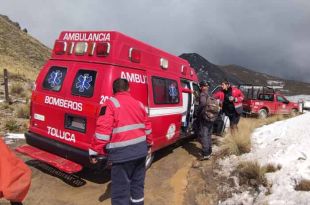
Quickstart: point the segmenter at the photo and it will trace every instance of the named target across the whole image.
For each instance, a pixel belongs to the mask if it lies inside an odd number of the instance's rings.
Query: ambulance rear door
[[[32,103],[32,108],[33,118],[31,122],[30,131],[40,135],[84,150],[88,150],[91,135],[94,133],[95,124],[99,107],[101,88],[99,82],[105,80],[103,70],[109,70],[102,65],[77,62],[55,61],[50,61],[41,73],[37,83],[37,88],[33,95]]]
[[[181,80],[182,92],[182,100],[183,106],[182,119],[182,132],[186,134],[191,126],[191,121],[193,113],[193,110],[191,109],[192,105],[192,95],[190,81],[183,79]]]

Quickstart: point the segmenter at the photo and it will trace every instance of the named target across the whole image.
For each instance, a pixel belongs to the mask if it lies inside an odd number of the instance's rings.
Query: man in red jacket
[[[242,102],[244,98],[244,96],[242,92],[237,88],[233,86],[231,86],[228,80],[224,80],[221,85],[222,86],[222,90],[214,94],[214,97],[220,100],[222,104],[222,109],[225,114],[229,118],[230,122],[231,133],[234,135],[238,128],[237,125],[239,123],[240,117],[243,111]]]
[[[97,163],[97,160],[95,156],[107,154],[108,160],[112,163],[111,176],[112,185],[111,190],[112,205],[126,205],[131,204],[140,205],[144,205],[144,191],[145,169],[145,161],[147,154],[151,152],[151,147],[153,143],[151,132],[151,126],[144,105],[139,101],[133,98],[129,92],[129,82],[125,79],[118,78],[113,83],[113,90],[114,96],[105,102],[102,108],[103,111],[97,121],[97,125],[94,137],[92,143],[92,147],[89,151],[91,158],[91,163]]]

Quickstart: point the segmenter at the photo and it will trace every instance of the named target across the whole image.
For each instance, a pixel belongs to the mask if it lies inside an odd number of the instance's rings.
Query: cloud
[[[210,61],[217,64],[235,64],[282,77],[310,82],[309,56],[310,50],[310,0],[262,0],[258,1],[236,0],[193,0],[189,1],[175,0],[159,0],[155,1],[147,0],[118,0],[114,1],[100,0],[85,1],[79,0],[72,1],[56,0],[52,1],[34,0],[23,1],[13,0],[8,1],[0,0],[1,5],[0,13],[5,14],[28,29],[29,33],[51,47],[54,41],[62,30],[117,30],[139,39],[176,55],[183,53],[194,52],[198,53]]]

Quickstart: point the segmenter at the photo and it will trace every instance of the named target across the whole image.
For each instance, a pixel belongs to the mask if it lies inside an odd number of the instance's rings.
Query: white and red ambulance
[[[199,90],[197,76],[193,68],[191,68],[187,61],[118,32],[112,31],[97,31],[93,32],[75,31],[63,31],[55,42],[51,57],[43,67],[38,76],[32,93],[30,126],[29,131],[25,133],[27,145],[21,146],[16,150],[34,158],[43,161],[68,173],[78,172],[85,166],[90,166],[88,152],[91,138],[94,134],[96,121],[101,111],[101,105],[112,96],[112,83],[117,77],[126,78],[130,83],[130,91],[133,97],[141,101],[145,105],[152,124],[152,130],[154,141],[153,152],[175,142],[181,138],[190,134],[193,122],[195,91]]]

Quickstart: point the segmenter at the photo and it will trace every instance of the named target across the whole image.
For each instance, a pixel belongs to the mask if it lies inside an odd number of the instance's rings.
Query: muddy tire
[[[148,169],[151,167],[154,157],[154,153],[150,153],[152,154],[148,154],[146,158],[145,164],[145,168]]]
[[[267,110],[265,109],[261,109],[260,111],[259,109],[258,116],[259,119],[263,119],[267,118],[268,114]]]

